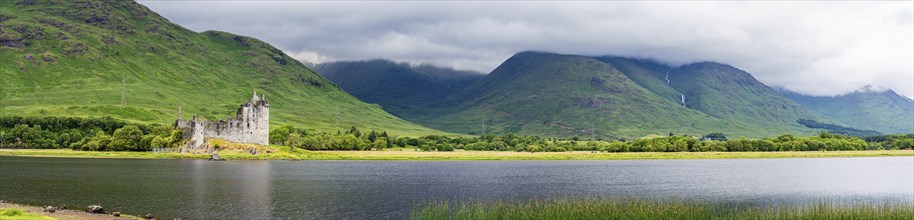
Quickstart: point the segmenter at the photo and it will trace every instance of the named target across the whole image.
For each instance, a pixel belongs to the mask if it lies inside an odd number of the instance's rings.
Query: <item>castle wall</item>
[[[207,122],[205,126],[205,132],[204,136],[208,138],[216,138],[223,139],[230,142],[243,143],[248,143],[264,145],[269,145],[269,119],[268,108],[264,107],[246,106],[241,107],[238,115],[234,118],[212,122]]]
[[[186,122],[181,118],[179,109],[179,117],[175,124],[176,127],[182,129],[185,138],[189,140],[188,146],[192,148],[199,148],[203,146],[206,138],[217,138],[236,143],[245,143],[265,145],[269,145],[269,104],[264,101],[263,97],[259,97],[255,94],[252,99],[239,107],[234,118],[217,121],[203,121],[195,118]]]
[[[203,122],[195,119],[188,121],[184,121],[183,119],[179,119],[175,124],[176,128],[182,131],[182,138],[189,141],[186,146],[193,148],[201,148],[205,144],[204,127]]]

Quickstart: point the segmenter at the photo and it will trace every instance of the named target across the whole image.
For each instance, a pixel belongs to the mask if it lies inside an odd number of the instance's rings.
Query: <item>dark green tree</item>
[[[352,126],[349,132],[351,134],[358,138],[361,137],[361,134],[359,130],[354,126]]]
[[[373,143],[374,142],[378,139],[378,135],[376,131],[372,130],[369,134],[367,138],[368,138],[369,141]]]

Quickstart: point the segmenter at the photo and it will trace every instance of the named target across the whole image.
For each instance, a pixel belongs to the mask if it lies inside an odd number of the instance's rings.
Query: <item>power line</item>
[[[336,105],[336,112],[337,110],[336,117],[336,127],[338,130],[339,132],[340,128],[339,124],[340,116],[340,110],[339,105]]]
[[[126,107],[126,102],[125,95],[126,97],[125,81],[123,77],[121,82],[122,86],[122,90],[121,103],[122,107]]]
[[[485,135],[486,130],[485,117],[486,119],[486,114],[485,112],[482,118],[482,128],[481,135]]]
[[[592,122],[591,120],[591,140],[595,140],[594,124],[593,120]]]

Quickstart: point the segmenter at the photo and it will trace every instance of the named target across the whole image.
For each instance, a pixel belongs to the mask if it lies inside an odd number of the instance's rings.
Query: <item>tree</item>
[[[301,147],[303,142],[302,140],[303,138],[297,133],[291,133],[283,143],[285,145],[290,147],[290,149],[297,147]]]
[[[377,140],[378,136],[377,131],[376,133],[373,129],[369,134],[367,138],[368,138],[369,142],[373,142]]]
[[[372,148],[376,149],[380,151],[381,150],[389,145],[389,142],[385,139],[378,139],[372,142]]]
[[[361,134],[359,130],[354,126],[352,126],[349,132],[349,133],[353,135],[357,138],[361,137]]]
[[[148,148],[148,146],[138,146],[141,141],[143,133],[137,126],[132,125],[128,125],[114,131],[111,141],[108,147],[110,151],[111,150],[117,151],[124,150],[133,151],[144,150]]]
[[[289,136],[295,129],[293,126],[289,125],[285,125],[274,129],[271,129],[269,135],[269,142],[272,143],[276,144],[285,142],[289,137]]]
[[[777,138],[777,142],[782,142],[780,143],[792,141],[796,139],[793,135],[787,134],[785,134],[778,137]]]
[[[893,149],[910,149],[914,148],[914,138],[898,138],[891,142],[891,144]]]

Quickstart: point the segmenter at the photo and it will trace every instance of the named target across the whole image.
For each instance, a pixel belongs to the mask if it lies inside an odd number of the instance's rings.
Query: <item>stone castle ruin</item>
[[[175,122],[174,127],[181,130],[184,139],[188,140],[187,147],[191,149],[195,149],[208,148],[205,138],[215,138],[237,143],[243,143],[264,145],[268,145],[269,139],[269,109],[270,105],[264,100],[264,96],[257,96],[255,91],[252,98],[238,108],[235,117],[217,121],[206,121],[198,118],[196,114],[188,121],[184,121],[180,106],[178,109],[178,117]]]

